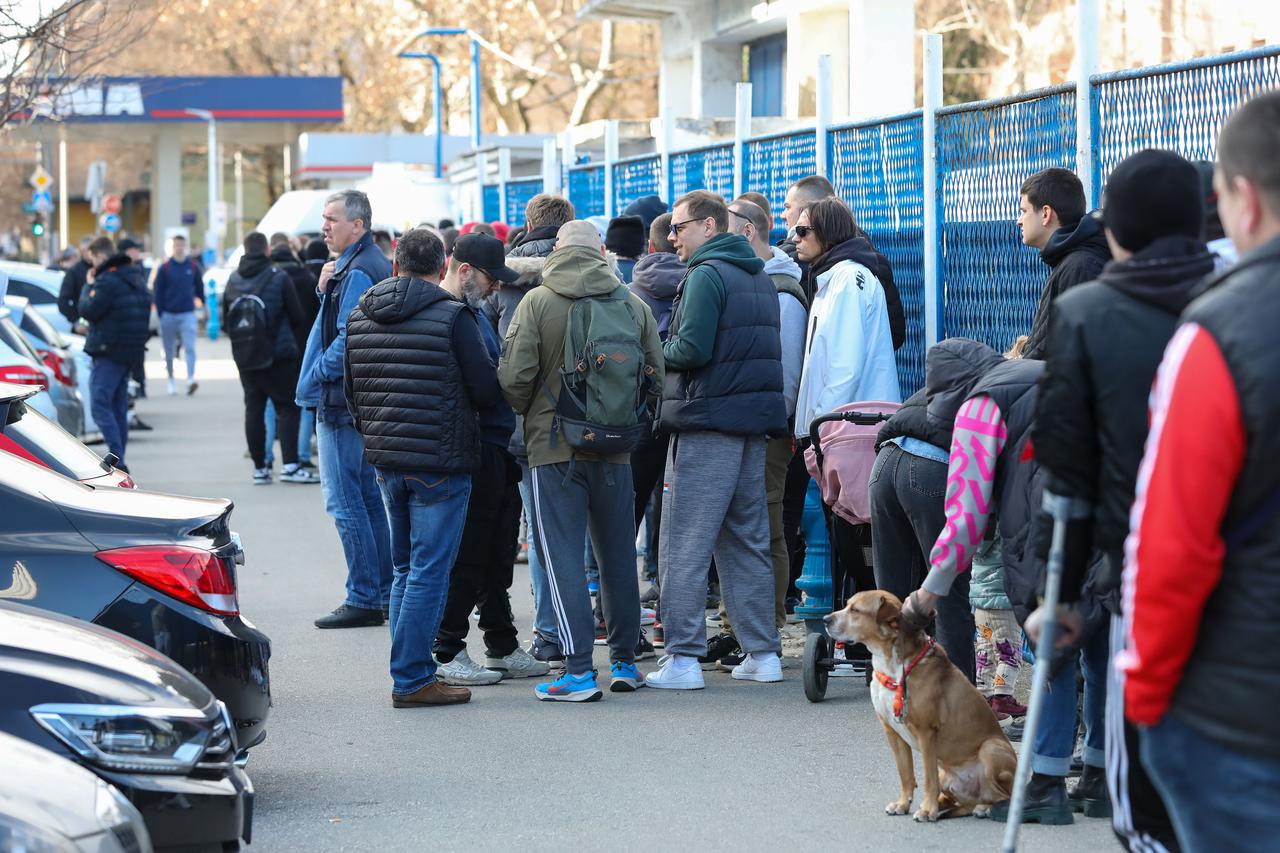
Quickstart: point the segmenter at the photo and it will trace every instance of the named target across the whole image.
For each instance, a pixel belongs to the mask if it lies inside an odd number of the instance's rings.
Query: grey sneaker
[[[292,469],[283,469],[279,477],[282,482],[290,483],[311,484],[320,482],[320,477],[314,472],[309,469],[298,466]]]
[[[548,674],[550,670],[549,663],[536,659],[523,649],[518,648],[510,654],[503,657],[486,656],[485,665],[489,671],[496,671],[506,678],[522,678],[543,676]]]
[[[270,468],[254,469],[252,480],[255,485],[269,485],[272,481],[272,472]]]
[[[467,653],[464,649],[457,654],[453,660],[438,667],[436,675],[448,684],[456,686],[478,686],[496,684],[503,678],[503,673],[482,667],[470,659]]]

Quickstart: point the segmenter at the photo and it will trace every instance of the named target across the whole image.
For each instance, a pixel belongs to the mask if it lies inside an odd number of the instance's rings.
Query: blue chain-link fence
[[[731,199],[734,188],[734,156],[732,143],[698,148],[671,154],[669,158],[670,178],[669,196],[666,200],[673,204],[682,195],[695,189],[705,189]]]
[[[503,221],[513,228],[523,227],[525,222],[525,210],[529,200],[543,191],[543,179],[539,178],[534,178],[509,181],[506,186],[506,214]]]
[[[767,198],[775,221],[775,226],[781,226],[784,200],[787,188],[797,180],[816,172],[816,134],[812,129],[796,133],[778,134],[751,139],[744,144],[744,186],[747,191],[759,192]],[[780,233],[775,236],[779,239],[784,235]]]
[[[944,108],[938,112],[936,129],[941,246],[924,248],[939,251],[944,304],[942,337],[962,336],[982,341],[1001,351],[1029,330],[1048,270],[1036,251],[1022,244],[1016,221],[1022,182],[1035,172],[1052,166],[1074,168],[1076,138],[1075,85],[1069,84],[999,100]]]
[[[482,218],[484,222],[493,222],[502,218],[502,213],[500,201],[500,189],[497,184],[483,185],[482,198]]]
[[[921,111],[870,123],[843,125],[830,129],[828,138],[829,176],[837,194],[848,202],[860,227],[866,232],[879,251],[889,259],[907,318],[907,340],[896,354],[901,389],[905,397],[923,385],[925,348],[924,261],[922,246],[924,218],[922,155],[923,136]]]
[[[585,218],[589,216],[602,216],[605,212],[604,183],[604,164],[592,164],[594,165],[575,166],[568,171],[568,197],[573,204],[578,218]]]
[[[655,154],[618,160],[613,166],[614,215],[622,215],[627,206],[641,197],[653,195],[662,196],[661,177],[661,157]]]

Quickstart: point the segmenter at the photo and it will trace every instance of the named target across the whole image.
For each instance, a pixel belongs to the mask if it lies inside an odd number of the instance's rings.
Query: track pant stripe
[[[1169,853],[1159,841],[1137,830],[1134,824],[1129,786],[1130,758],[1126,742],[1123,693],[1124,673],[1116,664],[1115,657],[1125,646],[1127,632],[1123,620],[1112,617],[1110,629],[1110,652],[1112,656],[1106,705],[1106,730],[1107,778],[1113,813],[1113,829],[1127,841],[1130,853]]]
[[[534,467],[530,469],[532,476],[532,490],[536,520],[537,534],[541,545],[543,568],[548,577],[548,590],[551,596],[552,605],[560,635],[561,650],[567,655],[575,653],[574,638],[565,614],[547,541],[541,507],[538,469]]]

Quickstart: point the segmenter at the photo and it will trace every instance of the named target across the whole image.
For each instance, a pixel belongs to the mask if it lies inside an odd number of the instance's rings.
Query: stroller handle
[[[820,472],[823,467],[823,453],[821,449],[820,429],[821,425],[831,422],[848,422],[864,426],[873,426],[890,419],[893,415],[873,412],[848,411],[850,412],[834,412],[822,415],[816,418],[811,422],[809,430],[809,437],[815,453],[815,461]]]

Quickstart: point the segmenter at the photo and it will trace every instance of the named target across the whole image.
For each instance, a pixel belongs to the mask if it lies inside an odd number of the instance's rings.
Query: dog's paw
[[[903,815],[908,813],[910,806],[910,800],[896,800],[885,806],[885,813],[892,816]]]
[[[913,818],[916,822],[936,822],[938,819],[938,813],[936,809],[930,809],[922,807],[914,813]]]
[[[986,819],[990,817],[991,806],[988,804],[980,804],[973,807],[973,817],[980,819]]]

